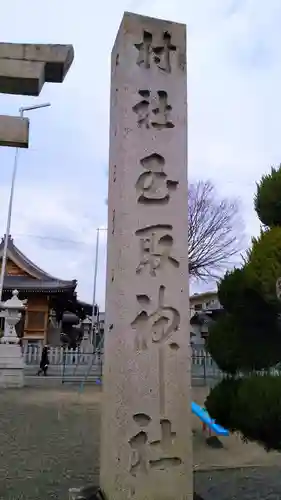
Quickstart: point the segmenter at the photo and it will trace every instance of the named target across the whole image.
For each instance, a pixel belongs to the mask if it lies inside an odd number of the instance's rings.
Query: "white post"
[[[4,236],[4,244],[2,260],[0,279],[0,302],[2,299],[3,290],[4,284],[4,279],[6,270],[7,256],[8,240],[10,233],[11,221],[13,201],[15,183],[17,171],[19,148],[17,148],[15,153],[13,170],[12,177],[10,195],[8,209],[7,221],[6,226],[6,232]]]

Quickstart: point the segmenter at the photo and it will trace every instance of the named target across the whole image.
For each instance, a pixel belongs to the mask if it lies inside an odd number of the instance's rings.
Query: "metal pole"
[[[93,296],[92,318],[91,320],[90,341],[91,345],[93,345],[93,350],[95,353],[96,349],[96,332],[94,327],[95,325],[95,314],[96,296],[97,276],[98,266],[99,244],[99,236],[100,228],[97,228],[96,242],[95,259],[94,275]]]
[[[204,385],[206,385],[206,356],[205,353],[203,358],[204,360]]]
[[[2,301],[2,297],[4,284],[4,279],[6,270],[7,258],[8,241],[10,233],[13,202],[14,194],[14,190],[18,164],[19,148],[16,148],[14,160],[12,177],[10,195],[9,202],[7,219],[6,230],[4,237],[4,244],[2,262],[0,280],[0,302]],[[20,117],[23,117],[23,111],[21,108],[20,113]]]
[[[6,232],[4,236],[4,244],[2,262],[0,278],[0,303],[2,299],[4,285],[4,280],[6,271],[7,257],[8,242],[10,233],[12,213],[14,193],[15,184],[17,172],[19,151],[19,148],[16,148],[14,160],[12,177],[10,194],[8,210],[6,229]],[[41,104],[28,107],[23,107],[19,109],[19,113],[21,118],[23,117],[25,111],[27,111],[44,107],[49,107],[51,103],[44,103],[46,104]]]

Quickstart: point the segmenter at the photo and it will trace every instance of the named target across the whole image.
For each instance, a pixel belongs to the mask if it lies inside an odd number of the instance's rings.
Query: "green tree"
[[[260,220],[265,226],[269,227],[280,226],[281,216],[281,201],[280,197],[281,187],[281,165],[276,169],[272,167],[271,173],[263,176],[259,184],[257,184],[257,192],[254,201],[255,209]]]
[[[276,367],[281,361],[281,304],[277,298],[276,283],[281,274],[281,166],[276,169],[272,168],[271,174],[264,176],[259,183],[254,201],[255,209],[263,227],[258,238],[253,238],[242,268],[226,273],[218,285],[219,298],[225,313],[210,330],[207,344],[207,348],[219,367],[225,374],[224,380],[211,390],[206,402],[206,407],[212,417],[231,431],[239,431],[245,440],[252,440],[258,442],[267,450],[275,449],[281,451],[281,376],[276,376]]]

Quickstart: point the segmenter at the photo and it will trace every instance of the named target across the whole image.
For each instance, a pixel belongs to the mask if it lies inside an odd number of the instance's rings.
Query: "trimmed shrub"
[[[255,317],[252,323],[240,322],[237,317],[226,313],[220,320],[211,326],[206,344],[206,348],[220,369],[230,375],[234,375],[240,372],[246,373],[269,368],[276,365],[281,360],[281,332],[275,317],[267,321],[267,324],[257,322]]]
[[[241,353],[243,353],[240,336],[240,330],[235,321],[234,317],[229,314],[226,314],[210,327],[208,337],[206,340],[206,348],[220,369],[224,372],[234,375],[241,367]]]
[[[253,441],[257,442],[264,447],[266,451],[275,450],[281,451],[281,427],[280,423],[281,413],[281,378],[278,376],[266,375],[254,375],[241,379],[228,378],[224,380],[213,389],[211,391],[206,400],[205,405],[210,415],[218,423],[228,429],[232,432],[239,431],[242,437],[246,441]]]
[[[257,291],[264,297],[265,301],[272,305],[276,310],[280,310],[280,303],[277,298],[276,293],[276,281],[281,275],[281,227],[275,227],[266,231],[261,231],[260,237],[252,239],[252,248],[248,253],[249,263],[247,267],[247,272],[250,278],[255,285]]]
[[[241,434],[246,440],[259,442],[267,451],[274,450],[281,451],[281,380],[280,376],[267,375],[262,376],[257,374],[244,379],[240,385],[237,395],[236,403],[233,409],[233,419],[235,423],[235,427],[240,430]]]
[[[261,180],[257,185],[257,191],[254,200],[254,206],[258,216],[261,222],[268,227],[281,226],[281,200],[280,196],[281,190],[281,164],[277,169],[273,168],[271,170],[271,174],[264,175]]]
[[[205,402],[205,406],[207,410],[211,417],[215,419],[217,423],[221,425],[228,430],[233,432],[237,430],[237,424],[235,421],[234,409],[237,403],[237,394],[241,384],[241,379],[231,378],[227,378],[222,380],[219,384],[212,389],[207,397]]]
[[[231,431],[239,431],[244,439],[258,442],[267,450],[281,450],[281,377],[272,375],[271,369],[281,363],[281,305],[276,294],[276,281],[281,275],[281,167],[272,170],[271,174],[263,177],[257,188],[255,207],[261,221],[267,228],[261,230],[260,237],[252,239],[252,245],[243,268],[234,270],[226,274],[219,284],[219,299],[224,308],[225,313],[210,330],[207,344],[207,348],[215,361],[222,370],[227,373],[227,378],[217,385],[210,393],[206,401],[206,407],[210,414],[219,423]]]

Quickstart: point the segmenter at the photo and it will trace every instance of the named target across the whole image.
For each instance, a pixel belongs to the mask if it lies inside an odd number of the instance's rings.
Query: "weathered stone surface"
[[[0,388],[20,388],[24,386],[24,362],[22,354],[21,347],[17,344],[0,344]]]
[[[48,45],[0,43],[0,92],[3,93],[38,96],[40,93],[44,82],[61,83],[66,75],[74,59],[74,48],[70,45]]]
[[[108,201],[108,233],[105,354],[103,385],[104,393],[102,422],[101,471],[101,488],[108,500],[183,500],[192,499],[192,451],[191,442],[188,266],[187,163],[186,31],[183,25],[125,13],[112,54],[109,194]]]
[[[0,88],[2,93],[11,94],[39,95],[45,81],[45,64],[41,62],[37,62],[21,60],[7,59],[0,59]]]
[[[59,83],[63,81],[74,59],[74,48],[70,45],[47,45],[0,43],[0,93],[38,96],[45,82],[50,82]],[[28,141],[29,123],[27,119],[4,116],[0,116],[0,146],[24,147],[28,148]]]
[[[29,140],[29,119],[27,118],[8,116],[4,115],[0,115],[0,146],[6,146],[22,148],[28,148]]]

